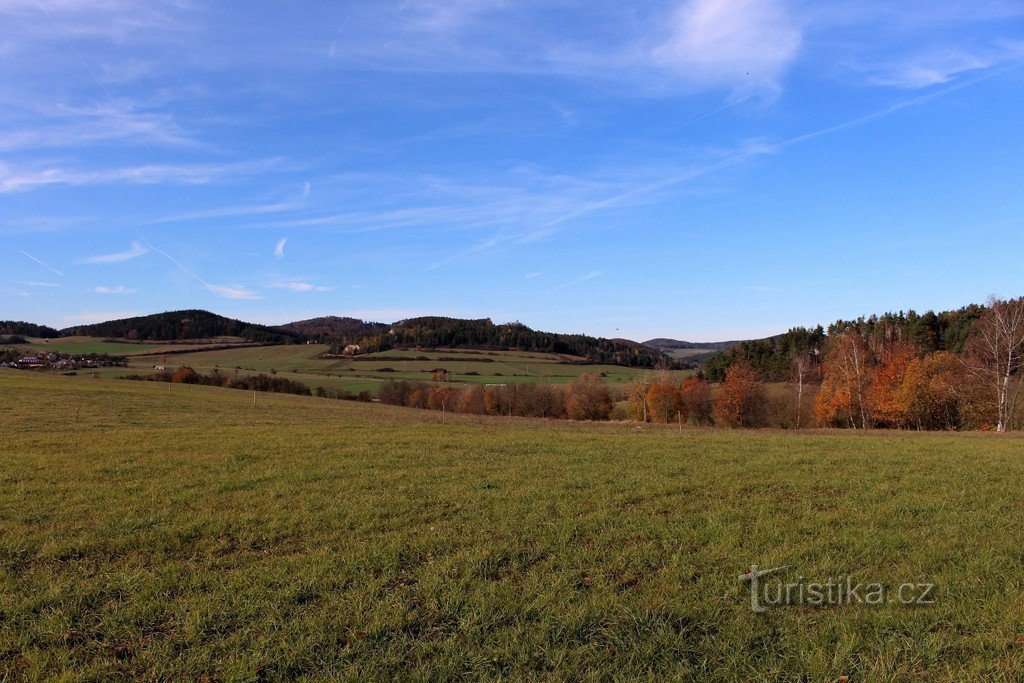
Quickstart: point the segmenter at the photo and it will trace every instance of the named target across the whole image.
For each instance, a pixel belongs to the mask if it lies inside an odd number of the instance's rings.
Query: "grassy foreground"
[[[260,394],[256,408],[247,392],[192,386],[54,377],[0,369],[0,677],[99,680],[122,678],[213,680],[478,678],[751,680],[805,677],[809,680],[1017,680],[1024,669],[1024,608],[1024,440],[983,435],[740,432],[658,429],[451,416],[349,402]],[[847,576],[884,583],[935,582],[937,606],[780,607],[755,615],[737,575],[751,565],[791,565],[794,577]]]

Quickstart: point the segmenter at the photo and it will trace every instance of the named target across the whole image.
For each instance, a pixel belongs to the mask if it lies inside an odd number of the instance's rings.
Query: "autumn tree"
[[[726,379],[713,403],[714,416],[717,423],[733,427],[758,427],[764,425],[766,405],[764,386],[759,376],[750,365],[742,360],[731,366],[727,372]]]
[[[917,350],[913,345],[903,342],[893,342],[883,353],[882,361],[871,369],[866,396],[872,423],[876,426],[899,428],[906,426],[908,419],[906,405],[900,398],[900,393],[908,367],[917,359]]]
[[[457,411],[464,413],[482,415],[486,413],[486,394],[484,385],[476,384],[472,388],[462,391],[459,398]]]
[[[578,380],[570,382],[566,389],[566,412],[569,418],[575,420],[607,420],[611,412],[612,403],[609,391],[600,378],[594,375],[581,375]]]
[[[650,418],[654,422],[665,423],[676,419],[678,410],[678,388],[671,383],[658,381],[650,384],[646,390],[645,398]]]
[[[867,428],[871,425],[867,395],[873,357],[860,333],[852,328],[829,338],[822,364],[823,381],[821,389],[815,402],[815,413],[822,424],[837,426],[847,425],[854,428]]]
[[[916,357],[907,367],[897,398],[902,406],[909,425],[918,429],[955,429],[961,425],[961,408],[965,397],[961,390],[965,383],[963,364],[952,353],[940,351],[921,359]]]
[[[171,381],[175,383],[195,383],[198,376],[194,369],[188,366],[181,366],[172,374]]]
[[[713,407],[711,386],[706,380],[696,377],[687,377],[683,382],[679,390],[679,403],[682,421],[692,421],[697,424],[712,424]]]
[[[629,417],[633,420],[646,422],[648,418],[647,394],[648,382],[638,379],[632,379],[626,387],[626,395]]]
[[[991,297],[987,309],[976,325],[968,342],[968,352],[964,360],[966,366],[975,377],[989,385],[993,401],[992,406],[998,432],[1006,432],[1010,427],[1010,421],[1020,386],[1020,375],[1024,365],[1024,298],[1005,301]]]

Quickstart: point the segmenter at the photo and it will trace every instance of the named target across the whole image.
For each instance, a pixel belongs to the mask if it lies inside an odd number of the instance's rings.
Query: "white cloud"
[[[672,35],[653,50],[652,55],[655,61],[686,79],[702,81],[710,85],[721,84],[740,90],[778,89],[783,73],[796,57],[802,40],[802,31],[779,0],[695,0],[681,6],[670,21]]]
[[[262,298],[256,292],[239,285],[231,285],[231,286],[202,283],[205,289],[225,298],[239,300],[257,300]]]
[[[281,239],[275,244],[274,254],[277,259],[280,260],[284,258],[284,249],[287,241],[287,237]]]
[[[84,258],[78,262],[85,264],[108,264],[121,262],[133,259],[148,253],[149,249],[138,241],[133,241],[129,249],[124,251]]]
[[[334,287],[315,285],[302,280],[291,280],[287,281],[279,282],[269,285],[271,288],[280,289],[285,289],[296,292],[324,292],[334,290]]]
[[[112,295],[133,293],[138,291],[137,289],[127,288],[123,285],[118,285],[113,287],[101,286],[96,286],[93,290],[95,293]]]

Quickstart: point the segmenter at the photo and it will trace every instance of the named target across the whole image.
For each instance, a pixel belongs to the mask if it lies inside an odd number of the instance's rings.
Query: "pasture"
[[[1017,680],[1024,667],[1024,440],[987,434],[724,431],[469,417],[288,395],[259,395],[219,388],[76,378],[0,369],[0,677],[7,679],[369,680],[536,679],[759,680]],[[755,614],[738,575],[751,565],[788,567],[793,578],[850,576],[891,586],[910,581],[937,584],[934,606],[780,606]]]
[[[600,375],[607,383],[618,384],[649,374],[648,370],[601,364],[581,364],[569,362],[572,358],[553,354],[514,351],[436,350],[400,349],[349,358],[334,357],[322,358],[330,350],[328,344],[247,346],[208,349],[201,345],[173,344],[136,344],[107,341],[85,337],[55,339],[44,345],[40,339],[16,348],[47,351],[54,350],[75,353],[105,353],[129,356],[128,368],[109,368],[97,370],[104,377],[151,373],[156,366],[176,367],[185,364],[199,372],[208,373],[216,369],[231,375],[267,374],[272,372],[306,384],[311,388],[322,386],[328,389],[376,393],[384,382],[399,380],[430,381],[433,369],[444,368],[450,372],[450,381],[456,384],[537,382],[564,384],[584,374]],[[671,372],[680,377],[693,373],[687,370]],[[170,353],[185,349],[189,353]]]

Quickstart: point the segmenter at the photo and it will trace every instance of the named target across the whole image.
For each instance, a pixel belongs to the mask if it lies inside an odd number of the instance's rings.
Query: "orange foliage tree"
[[[873,362],[873,357],[862,336],[854,329],[829,338],[822,364],[823,379],[821,389],[815,401],[815,414],[822,424],[833,426],[848,426],[856,428],[868,428],[871,424],[867,393]]]
[[[665,423],[676,419],[679,408],[679,397],[678,388],[669,382],[656,381],[647,388],[645,398],[648,409],[648,415],[653,422]]]
[[[683,382],[679,391],[679,403],[681,416],[684,421],[692,421],[698,424],[710,424],[712,420],[712,393],[711,386],[707,381],[697,377],[687,377]]]
[[[902,428],[909,422],[906,405],[900,398],[900,394],[908,368],[917,360],[917,349],[909,343],[897,342],[884,352],[882,362],[870,370],[866,398],[872,422],[875,426],[883,427]]]
[[[745,362],[738,362],[731,366],[713,404],[713,411],[716,422],[723,425],[734,427],[756,427],[763,426],[765,421],[766,401],[763,383],[754,369]]]
[[[897,400],[902,404],[910,426],[919,429],[955,429],[961,425],[961,408],[962,398],[960,389],[965,385],[965,370],[961,362],[950,352],[940,351],[921,359],[915,359],[907,369]]]

